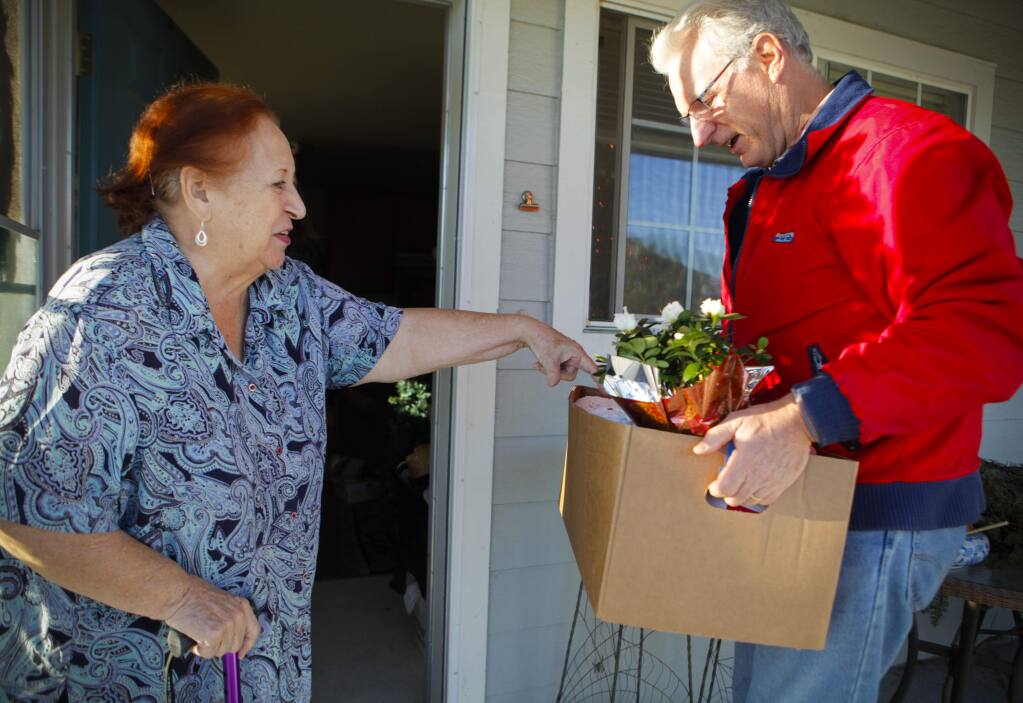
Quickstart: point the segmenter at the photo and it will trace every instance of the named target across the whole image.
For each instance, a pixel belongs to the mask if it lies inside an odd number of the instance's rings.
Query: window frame
[[[614,193],[616,213],[615,265],[609,276],[611,283],[611,313],[621,310],[625,302],[625,272],[627,260],[629,216],[630,161],[633,155],[632,144],[634,127],[675,134],[686,139],[691,139],[691,130],[683,125],[633,118],[633,104],[636,69],[635,57],[636,47],[636,35],[639,30],[654,31],[663,23],[634,15],[625,15],[624,40],[621,64],[618,68],[623,78],[618,110],[621,118],[621,131],[618,136],[619,146],[617,150],[618,173]],[[700,176],[701,150],[693,145],[690,158],[692,180],[689,197],[689,222],[676,228],[687,236],[688,261],[694,259],[698,235],[718,234],[723,236],[723,227],[701,226],[695,222],[697,207],[697,190]],[[687,264],[683,295],[688,298],[692,292],[694,269]],[[588,320],[588,326],[597,329],[610,328],[613,323],[609,320]],[[640,315],[654,315],[660,310],[633,310]],[[692,307],[694,300],[682,300],[684,305]]]
[[[34,307],[38,307],[43,298],[40,214],[41,172],[39,159],[42,122],[38,107],[42,84],[39,59],[41,46],[39,28],[40,13],[38,4],[22,0],[17,14],[18,50],[16,69],[19,73],[19,85],[20,123],[16,133],[12,135],[20,156],[16,175],[19,179],[18,220],[0,212],[0,227],[18,236],[33,240],[35,249],[35,269],[32,273],[33,282],[0,281],[0,293],[18,295],[31,294],[34,298]],[[8,364],[10,349],[0,349],[0,370]],[[15,251],[19,248],[20,239],[15,239]]]
[[[863,78],[872,85],[874,73],[879,73],[917,83],[916,105],[921,106],[922,90],[924,85],[950,90],[966,96],[965,121],[965,128],[973,133],[974,115],[973,105],[976,99],[977,87],[969,84],[950,80],[944,77],[922,74],[899,66],[888,64],[875,60],[828,49],[814,50],[814,65],[819,71],[824,61],[839,63],[863,69],[868,72]]]
[[[22,109],[20,134],[16,135],[21,145],[22,209],[18,220],[0,214],[0,225],[35,242],[35,309],[44,302],[48,292],[59,277],[74,262],[74,139],[76,3],[72,0],[59,0],[43,3],[27,0],[22,3],[19,22],[22,66]],[[8,285],[10,292],[28,292],[26,282]],[[5,366],[7,349],[0,353],[1,365]]]
[[[20,221],[0,212],[0,226],[16,233],[37,240],[41,239],[38,215],[41,210],[39,200],[40,190],[39,155],[41,123],[37,102],[42,88],[39,55],[40,46],[38,29],[39,11],[35,3],[23,1],[18,15],[20,60],[19,68],[22,72],[20,83],[21,129],[14,137],[20,144]]]
[[[996,64],[934,46],[907,39],[815,13],[794,8],[812,40],[815,57],[858,66],[902,78],[956,91],[967,95],[966,128],[987,144],[990,140]]]
[[[37,241],[37,305],[42,304],[50,287],[73,262],[75,232],[73,223],[74,197],[73,179],[74,173],[73,152],[76,13],[73,0],[58,0],[52,3],[23,2],[21,19],[23,72],[22,85],[22,168],[22,216],[20,221],[0,214],[0,225]]]
[[[589,320],[590,240],[592,221],[599,17],[602,8],[661,23],[668,22],[685,3],[681,0],[604,0],[598,4],[588,0],[565,0],[564,46],[558,162],[553,291],[552,296],[552,324],[560,330],[579,339],[590,354],[605,353],[615,330],[611,323]],[[793,8],[813,41],[814,56],[855,65],[967,94],[967,128],[986,143],[990,140],[995,64],[808,11]]]

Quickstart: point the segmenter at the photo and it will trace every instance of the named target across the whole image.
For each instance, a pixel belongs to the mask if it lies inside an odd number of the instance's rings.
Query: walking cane
[[[241,703],[239,681],[238,656],[237,652],[229,652],[223,656],[225,703]],[[178,658],[183,658],[191,655],[192,649],[197,643],[186,635],[170,628],[167,638],[168,646],[171,656]]]

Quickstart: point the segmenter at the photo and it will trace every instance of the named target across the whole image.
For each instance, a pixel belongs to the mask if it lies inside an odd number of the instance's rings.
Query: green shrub
[[[983,460],[980,471],[987,500],[987,507],[978,526],[988,525],[1007,520],[1009,525],[990,530],[986,532],[991,544],[991,552],[985,564],[989,566],[1014,565],[1023,567],[1023,465],[1009,465],[987,460]]]

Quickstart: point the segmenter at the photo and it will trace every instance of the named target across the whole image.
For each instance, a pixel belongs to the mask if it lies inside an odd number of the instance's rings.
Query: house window
[[[745,172],[738,159],[721,147],[694,148],[689,131],[683,127],[664,77],[654,71],[647,57],[655,23],[604,10],[600,16],[595,161],[591,245],[589,320],[606,321],[624,307],[638,314],[654,315],[669,301],[678,300],[688,307],[708,297],[719,297],[724,242],[722,216],[728,187]]]
[[[25,8],[22,0],[0,0],[0,311],[0,370],[6,366],[19,329],[37,306],[37,285],[39,269],[38,252],[39,232],[32,227],[28,216],[24,153],[26,144],[25,105]]]
[[[903,100],[947,116],[962,126],[966,127],[968,96],[964,93],[836,61],[822,58],[818,60],[818,68],[828,81],[834,83],[850,70],[856,70],[874,89],[874,95]]]

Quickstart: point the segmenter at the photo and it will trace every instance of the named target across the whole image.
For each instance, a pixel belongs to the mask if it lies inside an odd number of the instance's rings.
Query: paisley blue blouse
[[[218,587],[249,599],[262,629],[258,642],[239,667],[244,701],[308,701],[311,675],[310,606],[318,540],[325,446],[325,389],[352,385],[371,370],[399,328],[402,310],[363,300],[313,274],[306,265],[289,259],[251,284],[243,361],[232,355],[215,324],[199,281],[163,221],[156,217],[142,232],[77,262],[54,287],[47,302],[23,328],[0,386],[0,518],[39,528],[80,534],[121,530]],[[0,550],[0,690],[18,700],[88,700],[163,701],[166,626],[61,589]],[[180,701],[215,701],[224,691],[219,661],[193,658],[177,672],[176,695]]]

